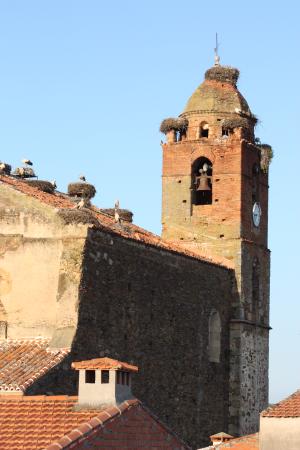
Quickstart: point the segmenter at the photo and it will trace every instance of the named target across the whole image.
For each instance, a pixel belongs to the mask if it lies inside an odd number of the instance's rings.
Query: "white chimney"
[[[228,442],[232,439],[235,438],[227,433],[221,432],[214,435],[210,436],[210,438],[214,447],[217,449],[220,444]]]
[[[131,391],[131,379],[132,373],[138,372],[138,367],[109,358],[99,358],[90,360],[72,363],[72,367],[79,371],[79,381],[78,406],[82,408],[98,408],[104,405],[117,405],[126,400],[134,398]]]

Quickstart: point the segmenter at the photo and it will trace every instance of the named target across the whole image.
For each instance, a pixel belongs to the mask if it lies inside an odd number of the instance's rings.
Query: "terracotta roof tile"
[[[278,418],[300,417],[300,390],[298,390],[289,397],[274,405],[269,407],[261,413],[261,417],[278,417]]]
[[[77,402],[78,397],[58,396],[24,396],[20,397],[3,395],[0,398],[0,434],[1,450],[40,450],[44,449],[53,450],[69,448],[76,449],[96,449],[115,448],[129,449],[142,447],[147,450],[152,448],[170,450],[188,449],[178,438],[143,407],[137,399],[122,403],[120,407],[112,407],[102,410],[77,410],[73,408]]]
[[[121,370],[133,372],[138,372],[138,367],[133,365],[106,357],[104,358],[98,358],[84,361],[76,362],[72,362],[72,367],[77,370],[82,369],[92,369],[113,370]]]
[[[102,420],[105,410],[98,416],[80,426],[49,446],[44,450],[71,449],[79,450],[88,449],[92,450],[101,449],[135,449],[142,448],[146,450],[154,449],[169,450],[186,450],[189,448],[172,432],[166,427],[136,399],[122,403],[122,410],[126,413],[121,415],[119,408],[115,407],[110,408],[110,414],[106,416],[105,421]],[[87,432],[86,425],[90,427]]]
[[[35,450],[43,448],[79,426],[82,423],[91,419],[95,414],[95,410],[91,411],[73,411],[73,407],[77,401],[77,397],[59,396],[25,396],[19,397],[4,395],[0,397],[0,434],[1,450],[13,450],[26,449]]]
[[[217,446],[217,449],[224,449],[245,450],[259,450],[259,435],[260,434],[256,433],[254,434],[248,435],[237,438],[232,439],[228,442],[221,444]],[[208,447],[208,449],[214,449],[215,447],[211,446],[213,447]]]
[[[48,348],[49,340],[45,339],[32,339],[28,340],[0,340],[0,393],[17,392],[21,394],[40,377],[64,359],[68,353],[68,349],[64,349],[52,350]]]
[[[131,223],[122,224],[116,223],[112,217],[106,214],[100,209],[94,206],[89,209],[98,221],[100,227],[110,232],[132,240],[141,242],[145,244],[163,249],[175,253],[179,253],[188,257],[201,260],[207,263],[222,266],[232,270],[234,267],[232,262],[224,258],[213,255],[209,255],[207,252],[203,253],[193,251],[185,247],[173,242],[163,240],[158,236],[140,227]],[[45,193],[34,187],[30,186],[23,181],[9,176],[0,175],[0,184],[4,183],[25,194],[35,198],[44,203],[56,208],[74,208],[74,203],[66,195],[58,192],[51,194]]]

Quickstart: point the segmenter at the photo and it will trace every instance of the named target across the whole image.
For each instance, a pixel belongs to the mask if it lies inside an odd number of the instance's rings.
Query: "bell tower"
[[[252,113],[246,101],[237,88],[239,73],[237,69],[219,65],[218,59],[214,66],[206,71],[204,81],[191,96],[180,117],[165,119],[161,125],[161,130],[166,136],[167,143],[162,144],[163,164],[162,239],[174,242],[201,254],[225,258],[231,261],[235,269],[235,282],[238,295],[234,296],[231,307],[232,315],[230,325],[230,370],[229,427],[228,432],[234,435],[245,434],[257,431],[259,414],[268,404],[268,344],[269,322],[269,251],[267,247],[268,219],[268,168],[272,152],[271,147],[260,143],[255,137],[254,130],[257,119]]]

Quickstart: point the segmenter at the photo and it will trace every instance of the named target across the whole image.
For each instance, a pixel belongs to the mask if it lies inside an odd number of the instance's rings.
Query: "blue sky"
[[[270,174],[270,222],[269,245],[272,251],[271,312],[270,375],[270,401],[277,401],[300,387],[300,339],[298,278],[299,240],[299,110],[299,4],[295,1],[275,2],[254,0],[248,3],[234,0],[207,2],[192,0],[111,1],[43,0],[0,0],[0,159],[18,165],[22,157],[33,159],[39,178],[55,180],[62,191],[82,173],[97,187],[96,203],[102,207],[111,207],[118,198],[122,207],[129,208],[135,213],[135,222],[160,234],[161,188],[161,155],[159,125],[163,118],[180,114],[188,98],[202,80],[205,70],[212,65],[215,31],[219,32],[221,63],[238,67],[241,72],[239,87],[253,111],[261,120],[257,133],[261,140],[272,145],[275,155]]]

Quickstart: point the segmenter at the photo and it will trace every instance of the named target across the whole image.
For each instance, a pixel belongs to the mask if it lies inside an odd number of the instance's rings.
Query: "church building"
[[[254,131],[257,120],[237,87],[239,70],[215,62],[215,66],[206,71],[204,81],[191,96],[179,117],[162,120],[161,130],[166,136],[166,142],[161,144],[163,155],[162,237],[155,235],[132,223],[132,214],[127,210],[98,208],[90,203],[96,189],[84,181],[70,184],[67,194],[58,191],[49,182],[34,179],[27,167],[11,172],[8,162],[0,165],[0,400],[9,394],[18,397],[41,395],[73,395],[77,393],[77,378],[71,363],[103,357],[124,361],[139,367],[140,376],[132,381],[132,392],[182,439],[193,448],[209,445],[208,437],[220,431],[236,436],[257,432],[260,412],[268,406],[269,258],[267,242],[268,222],[268,169],[271,158],[271,147],[256,140]]]

